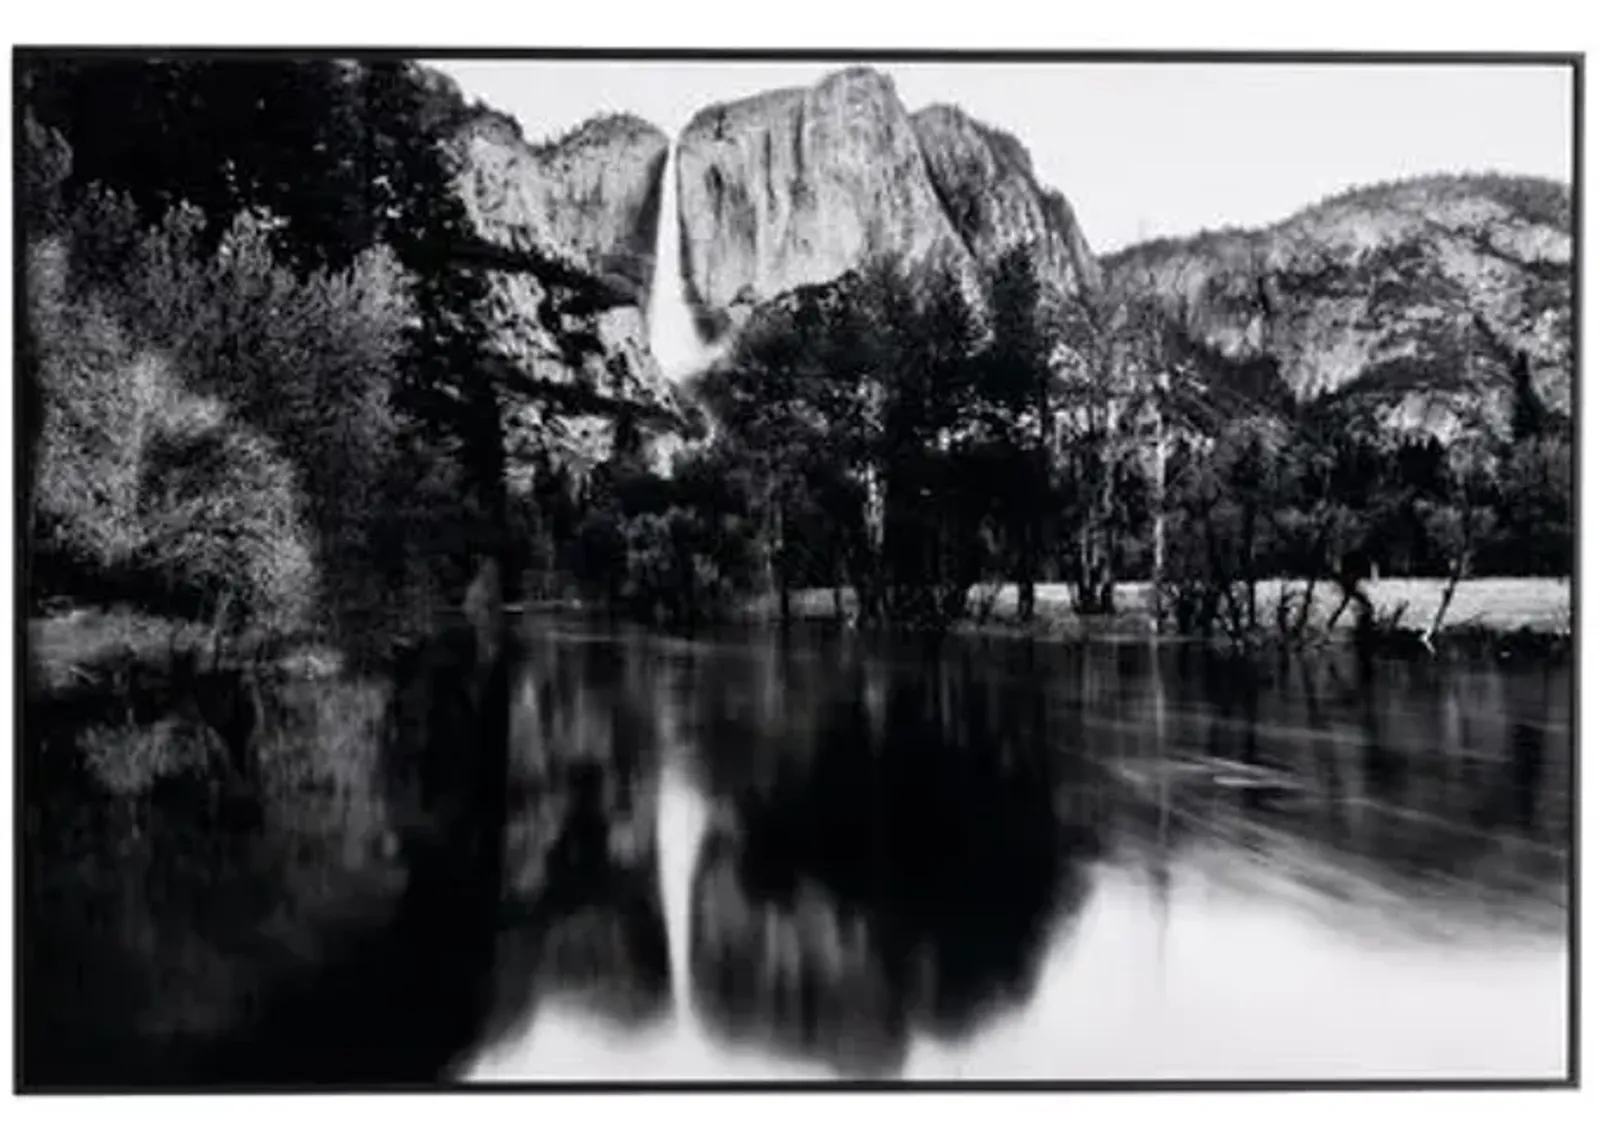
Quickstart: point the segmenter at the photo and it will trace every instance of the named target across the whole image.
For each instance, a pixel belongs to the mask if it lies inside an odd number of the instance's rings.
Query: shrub
[[[273,253],[278,221],[258,213],[240,214],[216,240],[198,210],[180,206],[149,227],[126,196],[91,188],[61,220],[65,233],[35,242],[29,261],[29,285],[43,408],[34,505],[48,569],[125,571],[188,611],[200,600],[232,599],[235,617],[278,624],[373,610],[388,601],[433,593],[426,539],[448,532],[429,523],[453,515],[447,498],[430,491],[419,510],[416,488],[450,482],[436,461],[402,445],[402,426],[389,403],[411,315],[407,279],[387,249],[370,249],[340,271],[295,272]]]
[[[270,627],[293,629],[305,621],[314,595],[315,575],[310,544],[298,517],[294,473],[272,444],[259,435],[228,425],[220,402],[189,397],[156,409],[140,484],[140,513],[143,535],[135,561],[167,586],[169,599],[189,593],[197,604],[215,606],[218,617],[234,626],[246,621]]]
[[[138,230],[132,205],[112,195],[87,197],[73,227],[95,280],[112,273],[124,284],[116,293],[121,314],[140,336],[165,349],[198,394],[222,399],[244,423],[274,441],[298,474],[323,571],[327,610],[371,605],[380,593],[377,524],[390,509],[397,423],[389,402],[410,311],[404,275],[390,252],[379,247],[358,257],[347,269],[299,275],[278,261],[271,241],[278,224],[261,214],[240,214],[223,234],[214,252],[205,252],[205,220],[191,208],[174,209],[157,228]]]
[[[153,360],[136,357],[119,329],[102,306],[91,303],[73,305],[65,295],[65,250],[56,242],[36,245],[27,256],[30,321],[40,406],[33,475],[34,526],[44,542],[68,559],[110,567],[122,563],[139,544],[136,503],[142,434],[152,404],[165,398],[162,373]]]
[[[79,582],[99,581],[111,595],[139,595],[139,602],[164,612],[207,617],[224,602],[233,620],[291,627],[302,621],[314,581],[310,547],[299,521],[294,472],[262,435],[229,423],[223,403],[186,393],[166,359],[136,347],[101,298],[71,294],[63,246],[46,240],[29,252],[30,321],[42,410],[34,483],[34,537],[54,571],[69,567]]]

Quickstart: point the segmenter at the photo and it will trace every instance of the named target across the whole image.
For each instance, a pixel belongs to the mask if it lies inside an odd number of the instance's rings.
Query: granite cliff
[[[512,445],[544,442],[582,466],[607,456],[616,419],[631,416],[666,450],[675,447],[689,409],[649,349],[648,322],[665,178],[676,178],[684,291],[703,334],[713,338],[745,322],[754,308],[802,287],[833,282],[878,255],[950,262],[970,285],[1007,249],[1021,242],[1033,251],[1042,281],[1067,293],[1100,288],[1100,271],[1063,196],[1038,184],[1027,152],[1016,140],[944,105],[908,114],[887,76],[854,67],[828,76],[812,88],[774,91],[697,113],[677,145],[675,170],[667,170],[671,142],[661,130],[631,115],[599,117],[544,145],[530,144],[512,118],[485,106],[468,106],[450,80],[438,76],[435,97],[451,125],[462,199],[481,245],[470,254],[488,267],[497,347],[519,374],[558,397],[559,415],[531,400],[512,409]]]
[[[908,113],[889,77],[859,66],[834,73],[810,88],[782,89],[703,109],[691,119],[674,149],[665,133],[633,116],[600,117],[545,145],[530,145],[510,118],[485,107],[460,107],[454,138],[462,161],[461,192],[490,268],[499,347],[520,372],[561,395],[559,416],[530,403],[515,410],[514,427],[527,439],[548,440],[586,464],[607,454],[616,419],[626,414],[670,446],[693,412],[650,351],[648,324],[665,179],[675,179],[684,294],[704,337],[719,339],[798,290],[835,283],[877,256],[950,263],[969,284],[1015,244],[1029,247],[1045,287],[1063,294],[1155,295],[1223,359],[1276,362],[1284,400],[1308,401],[1338,395],[1374,400],[1393,419],[1442,429],[1483,410],[1503,420],[1517,357],[1524,354],[1536,391],[1557,411],[1571,409],[1572,241],[1570,191],[1549,182],[1493,176],[1426,178],[1350,191],[1267,227],[1144,243],[1097,261],[1062,194],[1041,184],[1021,142],[947,104]]]
[[[972,119],[957,107],[935,104],[916,113],[911,119],[935,190],[968,253],[981,265],[992,265],[1010,248],[1021,243],[1031,249],[1041,280],[1069,294],[1100,289],[1101,270],[1079,227],[1070,204],[1060,192],[1039,184],[1028,152],[1016,138]]]
[[[702,329],[712,337],[743,324],[754,307],[802,286],[827,283],[881,254],[915,262],[946,259],[969,281],[1013,243],[1026,243],[1034,250],[1042,279],[1069,292],[1095,287],[1100,273],[1064,197],[1037,184],[1028,154],[1016,140],[977,123],[955,108],[938,106],[910,115],[901,103],[891,80],[871,69],[853,68],[832,74],[811,88],[785,89],[707,108],[694,117],[679,140],[677,169],[684,275]]]
[[[1566,187],[1542,180],[1496,176],[1438,176],[1362,188],[1314,205],[1273,226],[1146,243],[1104,258],[1109,289],[1123,296],[1154,293],[1209,347],[1234,361],[1276,359],[1287,396],[1302,402],[1330,398],[1372,400],[1393,423],[1447,433],[1468,417],[1487,413],[1492,425],[1503,426],[1509,414],[1513,362],[1525,353],[1534,388],[1548,407],[1569,413],[1573,394],[1571,194]]]
[[[632,116],[608,116],[590,120],[557,140],[538,145],[527,143],[515,121],[486,107],[461,108],[451,137],[459,168],[459,192],[481,246],[466,253],[486,266],[495,346],[528,387],[548,393],[551,400],[517,402],[507,415],[513,455],[530,445],[543,445],[570,464],[585,468],[609,454],[616,422],[625,416],[644,428],[648,442],[671,448],[685,412],[679,396],[649,350],[646,317],[653,272],[660,189],[670,141],[662,131]]]

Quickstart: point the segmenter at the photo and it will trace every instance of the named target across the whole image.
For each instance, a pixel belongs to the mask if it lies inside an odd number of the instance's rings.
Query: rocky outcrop
[[[1448,433],[1470,415],[1489,414],[1491,428],[1506,421],[1511,396],[1510,375],[1516,355],[1526,353],[1535,390],[1550,408],[1570,412],[1572,387],[1572,247],[1570,193],[1565,187],[1541,180],[1485,176],[1428,178],[1354,190],[1263,229],[1217,233],[1135,246],[1104,259],[1109,287],[1122,296],[1153,294],[1186,319],[1193,335],[1233,360],[1276,358],[1289,397],[1302,402],[1335,397],[1374,399],[1393,423]]]
[[[1011,247],[1023,244],[1031,251],[1042,280],[1069,295],[1100,288],[1100,269],[1079,228],[1071,206],[1060,192],[1041,186],[1034,173],[1031,156],[1016,138],[973,120],[957,107],[937,104],[916,113],[911,119],[933,184],[946,213],[973,259],[983,265],[992,265]]]
[[[541,146],[526,145],[516,124],[502,116],[484,112],[471,119],[458,134],[464,166],[463,201],[480,236],[500,250],[559,259],[597,279],[641,308],[647,304],[653,269],[660,182],[669,144],[665,133],[636,117],[623,115],[593,119],[558,140]]]
[[[942,209],[928,175],[914,129],[888,78],[866,69],[852,69],[832,75],[813,88],[772,91],[735,103],[710,107],[696,115],[680,138],[677,169],[684,269],[691,298],[709,328],[727,321],[735,308],[762,302],[799,286],[831,280],[880,252],[919,258],[935,254],[958,255],[962,245]]]
[[[1071,292],[1097,282],[1098,271],[1064,198],[1037,185],[1028,155],[1015,140],[980,126],[953,108],[931,108],[914,117],[906,113],[889,78],[869,69],[853,68],[830,75],[813,87],[769,92],[737,103],[713,106],[695,115],[679,142],[677,171],[685,277],[703,329],[714,335],[744,322],[753,307],[799,287],[830,281],[881,255],[913,261],[947,260],[968,280],[1014,242],[1030,244],[1046,280]]]
[[[482,246],[467,253],[486,267],[490,288],[490,322],[496,349],[517,375],[515,384],[529,396],[508,409],[508,441],[513,457],[537,447],[574,466],[585,469],[609,455],[617,421],[627,418],[639,425],[649,440],[671,451],[685,414],[679,395],[649,350],[646,317],[652,281],[661,184],[669,143],[663,132],[632,116],[597,117],[550,144],[529,145],[513,119],[481,106],[461,113],[453,134],[461,199]],[[513,484],[526,473],[513,463]]]

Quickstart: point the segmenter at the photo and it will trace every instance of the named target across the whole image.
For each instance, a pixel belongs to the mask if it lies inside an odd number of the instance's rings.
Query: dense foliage
[[[513,568],[527,541],[510,530],[531,515],[507,493],[502,408],[511,378],[488,346],[485,271],[477,264],[445,137],[460,109],[415,65],[383,62],[45,58],[18,67],[25,118],[18,176],[30,285],[22,349],[34,596],[126,601],[159,613],[301,627],[427,609],[459,590],[478,555],[493,554]],[[150,489],[162,470],[194,503],[160,532]],[[179,555],[205,520],[233,529],[203,555]],[[238,582],[219,582],[224,542],[255,554],[235,562]],[[159,549],[172,566],[153,580],[146,566]]]

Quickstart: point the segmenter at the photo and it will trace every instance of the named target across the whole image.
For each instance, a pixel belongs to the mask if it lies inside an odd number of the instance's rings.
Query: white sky
[[[1352,185],[1423,173],[1493,170],[1571,180],[1571,71],[1563,67],[1309,64],[1085,64],[891,63],[876,66],[891,76],[908,111],[945,101],[1017,136],[1032,153],[1040,179],[1066,193],[1093,248],[1101,254],[1142,239],[1228,225],[1260,225]],[[451,60],[432,64],[455,77],[468,93],[518,118],[530,141],[549,139],[598,111],[630,111],[675,134],[699,108],[776,87],[808,85],[843,63]]]

